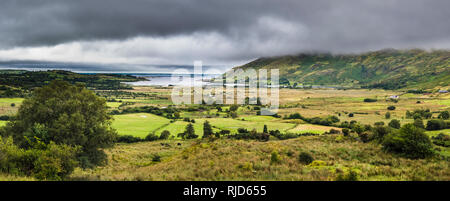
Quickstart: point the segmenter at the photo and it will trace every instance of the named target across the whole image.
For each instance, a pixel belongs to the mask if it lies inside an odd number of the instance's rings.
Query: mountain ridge
[[[377,51],[355,54],[306,53],[302,54],[260,58],[246,64],[232,69],[273,69],[278,68],[280,71],[280,84],[291,85],[329,85],[368,88],[399,89],[424,89],[445,88],[450,86],[450,50],[438,50],[428,51],[417,49],[404,50],[387,49]]]

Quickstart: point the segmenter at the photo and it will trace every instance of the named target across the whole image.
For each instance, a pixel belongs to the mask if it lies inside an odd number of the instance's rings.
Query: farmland
[[[450,110],[448,94],[433,93],[428,95],[408,93],[402,91],[357,89],[342,90],[332,89],[280,89],[280,107],[277,116],[263,116],[256,114],[260,106],[250,105],[237,106],[234,117],[230,116],[231,105],[209,106],[190,106],[186,105],[172,106],[170,98],[171,88],[153,87],[134,87],[136,88],[110,92],[119,95],[103,97],[107,100],[108,111],[114,113],[112,126],[120,136],[130,135],[142,139],[151,133],[159,137],[164,130],[171,133],[167,140],[159,140],[154,142],[118,143],[113,147],[105,149],[109,163],[92,169],[77,168],[67,179],[72,180],[250,180],[337,180],[350,172],[355,172],[360,180],[450,180],[448,160],[450,156],[450,148],[433,145],[437,156],[430,159],[408,159],[385,152],[379,144],[361,142],[357,133],[351,132],[349,136],[325,134],[331,130],[342,132],[339,123],[352,121],[362,125],[373,125],[377,122],[384,122],[385,126],[393,119],[399,120],[401,125],[415,122],[405,116],[407,111],[430,109],[433,120],[437,118],[440,112]],[[269,141],[234,139],[229,137],[239,133],[241,129],[262,133],[265,127],[270,131],[278,131],[284,134],[308,134],[316,136],[303,136],[292,139],[280,140],[272,136]],[[24,98],[0,98],[0,115],[12,116],[16,113]],[[230,136],[211,140],[202,139],[205,120],[210,123],[214,134],[229,130]],[[324,118],[335,115],[340,121],[332,125],[321,125],[307,122],[309,118]],[[189,124],[193,124],[193,129],[199,139],[182,139],[178,134],[185,132]],[[307,165],[298,162],[298,155],[303,152],[308,152],[314,159],[315,163]],[[430,138],[443,134],[450,135],[449,128],[425,132]],[[33,180],[34,178],[2,174],[0,180]],[[137,108],[152,107],[159,108],[162,113],[152,112],[131,112]],[[172,107],[179,115],[178,119],[163,111]],[[305,119],[288,119],[288,115],[300,113]],[[278,158],[276,163],[271,158],[275,152]],[[4,126],[7,121],[0,121],[0,126]],[[395,101],[388,97],[398,95]],[[155,156],[160,157],[160,161],[154,161]],[[376,101],[365,102],[368,98]],[[429,119],[422,121],[426,125]],[[385,117],[389,111],[390,117]]]

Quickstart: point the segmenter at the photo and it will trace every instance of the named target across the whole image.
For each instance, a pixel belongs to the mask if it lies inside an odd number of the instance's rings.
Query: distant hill
[[[372,88],[397,89],[405,88],[410,89],[432,89],[442,87],[446,89],[450,86],[450,50],[444,50],[427,51],[421,50],[397,50],[390,49],[360,54],[337,55],[327,54],[302,54],[296,55],[265,58],[261,58],[239,67],[234,67],[245,69],[251,68],[256,69],[269,69],[278,68],[280,71],[280,83],[294,85],[327,85]]]

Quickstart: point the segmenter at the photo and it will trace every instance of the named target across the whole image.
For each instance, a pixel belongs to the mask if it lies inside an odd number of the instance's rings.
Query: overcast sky
[[[399,48],[450,49],[450,0],[247,0],[80,0],[24,0],[0,0],[0,61],[15,60],[34,60],[68,62],[186,65],[191,65],[194,60],[201,60],[207,65],[221,64],[230,66],[239,65],[259,57],[292,54],[303,52],[319,51],[337,53],[355,53],[390,48]]]

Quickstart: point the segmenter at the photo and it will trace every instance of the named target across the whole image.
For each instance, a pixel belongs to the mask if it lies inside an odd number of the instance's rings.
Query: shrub
[[[373,139],[379,141],[377,142],[382,142],[385,136],[389,134],[391,131],[392,130],[388,127],[384,126],[375,126],[372,130],[372,137]]]
[[[145,138],[145,141],[155,141],[159,139],[160,138],[153,133],[149,133]]]
[[[358,179],[358,175],[355,171],[351,170],[348,173],[344,174],[342,173],[337,175],[339,176],[336,177],[336,181],[357,181]]]
[[[152,158],[152,162],[161,162],[161,156],[157,154],[155,154]]]
[[[351,131],[347,128],[343,128],[342,131],[344,136],[348,136],[350,132]]]
[[[384,126],[385,123],[382,121],[378,122],[375,122],[374,125],[377,126]]]
[[[377,99],[367,98],[366,99],[365,97],[364,102],[377,102]]]
[[[387,109],[390,110],[395,110],[397,108],[394,106],[388,106]]]
[[[10,120],[10,116],[5,115],[1,115],[3,116],[0,116],[0,120],[5,121],[6,121]]]
[[[170,136],[171,135],[169,131],[168,130],[164,130],[160,135],[159,139],[164,140],[168,139]]]
[[[400,121],[395,119],[394,119],[390,121],[388,125],[390,127],[397,129],[399,129],[401,125],[400,126]]]
[[[277,151],[273,151],[271,154],[271,164],[273,164],[280,163],[281,161],[279,157],[279,155]]]
[[[432,119],[434,120],[429,120],[427,123],[426,130],[437,130],[446,129],[447,127],[446,122],[440,119]]]
[[[390,112],[386,112],[385,117],[386,119],[390,119],[391,115]]]
[[[138,142],[143,141],[141,138],[130,135],[122,135],[118,137],[117,142],[122,143],[134,143]]]
[[[301,152],[299,155],[299,162],[303,164],[307,165],[311,164],[314,160],[314,159],[309,153],[305,152]]]
[[[450,115],[448,111],[444,111],[440,113],[438,117],[438,118],[447,120],[448,119],[450,118]]]
[[[418,118],[420,119],[415,119],[413,125],[417,127],[418,128],[424,129],[425,127],[422,119]]]
[[[36,177],[37,179],[44,180],[61,180],[71,174],[78,165],[77,156],[80,152],[80,147],[73,147],[66,145],[57,145],[53,142],[45,144],[36,138],[36,142],[32,143],[30,149],[22,149],[15,145],[12,138],[0,138],[0,172],[16,175],[23,175]]]
[[[354,113],[350,113],[349,112],[348,117],[354,117]]]
[[[11,103],[11,107],[15,107],[17,105],[15,103]]]
[[[433,142],[433,143],[439,146],[448,147],[450,147],[450,136],[448,135],[446,135],[442,133],[438,134],[437,136],[433,137],[432,136]]]
[[[419,158],[425,158],[433,155],[433,151],[431,142],[429,138],[422,129],[418,128],[411,124],[407,124],[403,126],[398,130],[394,132],[387,135],[382,143],[383,149],[386,151],[398,154],[405,157],[414,159]]]

